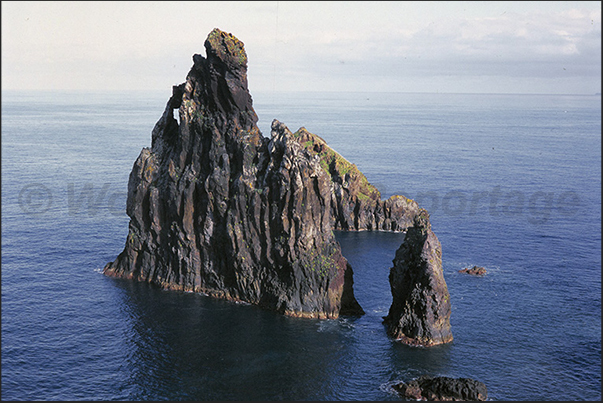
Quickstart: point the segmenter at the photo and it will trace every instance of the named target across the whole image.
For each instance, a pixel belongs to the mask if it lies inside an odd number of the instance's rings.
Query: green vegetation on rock
[[[240,66],[247,66],[247,56],[244,48],[244,44],[234,36],[231,34],[220,30],[216,28],[208,36],[207,41],[212,49],[215,51],[217,56],[224,60],[235,60]]]
[[[371,199],[380,200],[381,194],[374,186],[370,184],[365,176],[359,169],[330,147],[327,144],[322,138],[308,131],[303,127],[293,133],[293,137],[307,150],[311,153],[319,156],[321,165],[325,172],[333,179],[349,183],[350,187],[357,191],[357,196],[360,200],[365,201]]]

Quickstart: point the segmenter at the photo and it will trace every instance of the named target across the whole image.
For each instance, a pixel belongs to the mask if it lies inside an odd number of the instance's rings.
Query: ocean
[[[383,232],[337,233],[343,252],[353,267],[355,296],[366,312],[363,317],[320,320],[289,318],[245,304],[232,303],[197,294],[161,290],[151,285],[104,277],[101,269],[121,252],[125,244],[129,219],[125,212],[128,176],[141,148],[150,146],[152,129],[172,92],[169,87],[165,92],[86,93],[82,92],[2,92],[2,306],[2,400],[401,400],[390,386],[425,374],[472,378],[486,383],[490,400],[601,400],[601,95],[416,94],[394,93],[252,93],[262,133],[269,137],[271,119],[278,119],[294,131],[302,126],[325,139],[331,147],[357,166],[386,198],[399,193],[415,200],[430,212],[432,227],[442,246],[444,275],[450,294],[453,343],[429,348],[412,348],[388,339],[382,321],[392,301],[387,274],[404,234]],[[458,273],[461,268],[483,265],[489,273],[481,278]]]

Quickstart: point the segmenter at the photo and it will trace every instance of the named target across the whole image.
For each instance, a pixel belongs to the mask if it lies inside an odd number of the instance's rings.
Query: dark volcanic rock
[[[449,320],[451,311],[450,297],[443,275],[440,242],[432,231],[428,214],[425,210],[421,210],[414,220],[413,226],[408,229],[404,242],[397,251],[389,276],[393,301],[388,314],[384,319],[389,335],[395,339],[411,345],[426,347],[453,341]]]
[[[465,273],[476,276],[484,276],[487,272],[485,268],[483,267],[474,266],[471,268],[466,268],[459,270],[459,273]]]
[[[392,387],[402,396],[408,399],[418,400],[439,401],[483,401],[487,400],[487,389],[484,383],[468,378],[461,378],[439,377],[422,376],[406,384],[407,383],[401,383]]]
[[[142,150],[131,171],[128,186],[127,213],[131,219],[125,249],[103,269],[106,275],[152,283],[168,289],[199,292],[225,299],[247,302],[291,316],[326,318],[364,314],[354,296],[352,268],[342,254],[332,230],[371,230],[408,231],[405,242],[397,254],[390,278],[394,299],[388,320],[390,332],[394,337],[416,344],[429,345],[450,341],[448,293],[442,276],[439,243],[431,231],[428,218],[414,201],[402,196],[393,196],[383,202],[379,192],[356,167],[329,147],[324,140],[302,128],[293,134],[281,121],[273,120],[270,139],[263,137],[259,130],[247,83],[247,56],[242,42],[230,34],[214,29],[205,41],[206,57],[196,54],[185,82],[175,87],[163,113],[152,132],[152,146]]]
[[[152,133],[152,147],[143,149],[135,163],[129,178],[127,211],[131,219],[125,250],[104,268],[105,275],[149,282],[171,289],[201,292],[217,297],[248,302],[292,316],[334,318],[342,314],[363,314],[362,309],[354,298],[352,284],[352,269],[343,256],[333,233],[332,180],[320,165],[320,160],[297,142],[284,124],[273,121],[271,138],[264,138],[256,126],[257,119],[247,87],[247,57],[242,43],[230,34],[214,29],[205,42],[207,58],[194,54],[194,63],[184,83],[176,87]],[[175,108],[180,122],[173,117]]]
[[[407,344],[427,347],[452,341],[453,337],[450,328],[450,300],[442,269],[440,243],[432,231],[427,212],[419,207],[416,202],[403,196],[395,195],[386,200],[381,200],[380,193],[355,166],[329,147],[322,138],[302,128],[292,135],[307,149],[319,157],[322,167],[331,177],[333,184],[332,215],[335,229],[359,231],[366,230],[407,231],[405,242],[397,252],[389,277],[393,300],[388,317],[385,318],[389,334],[397,340]]]
[[[386,200],[381,200],[381,194],[367,179],[358,168],[335,151],[319,136],[308,131],[303,127],[292,135],[304,148],[320,158],[321,165],[330,177],[333,183],[332,217],[335,229],[356,231],[367,230],[395,231],[397,232],[404,231],[413,224],[413,220],[419,211],[418,203],[403,196],[395,195]]]

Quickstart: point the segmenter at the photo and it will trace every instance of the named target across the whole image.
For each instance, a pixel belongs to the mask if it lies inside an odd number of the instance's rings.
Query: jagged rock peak
[[[209,34],[204,44],[208,58],[215,57],[227,64],[232,68],[247,68],[247,55],[244,48],[244,43],[231,34],[215,28]]]
[[[193,54],[193,66],[187,76],[186,82],[174,88],[171,104],[171,108],[177,108],[184,104],[185,117],[197,120],[199,124],[208,123],[215,123],[219,131],[223,132],[233,128],[247,132],[254,132],[254,142],[259,142],[259,130],[256,125],[258,119],[252,104],[252,98],[248,90],[247,69],[247,56],[242,42],[232,35],[216,28],[208,36],[204,43],[206,50],[207,58],[199,54]]]
[[[201,292],[215,297],[247,302],[291,316],[318,318],[336,318],[340,315],[354,315],[364,313],[353,296],[352,269],[342,254],[333,232],[331,213],[332,180],[321,167],[319,161],[292,138],[291,132],[277,120],[273,123],[271,139],[263,137],[259,131],[247,84],[244,45],[231,35],[214,29],[206,41],[207,58],[197,55],[184,83],[176,86],[163,114],[152,131],[152,147],[143,149],[133,167],[128,186],[127,214],[131,217],[128,238],[123,252],[104,268],[105,275],[153,283],[167,289]],[[179,114],[179,122],[173,117],[174,110]]]

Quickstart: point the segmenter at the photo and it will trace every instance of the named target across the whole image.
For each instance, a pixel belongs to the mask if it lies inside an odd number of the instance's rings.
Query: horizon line
[[[276,91],[272,90],[254,90],[253,92],[249,91],[253,97],[253,93],[268,94],[267,93],[285,94],[296,93],[294,94],[309,93],[321,94],[328,93],[341,93],[364,94],[376,93],[379,94],[415,94],[436,95],[440,94],[445,95],[543,95],[566,96],[600,96],[602,92],[584,93],[532,93],[528,92],[524,93],[484,92],[442,92],[438,91],[434,92],[400,91],[350,91],[326,90],[322,91],[310,90]],[[10,89],[2,88],[1,93],[17,92],[58,93],[103,93],[107,94],[112,93],[145,92],[152,92],[157,93],[167,91],[168,89],[163,90],[161,89]],[[172,88],[169,88],[170,93]]]

